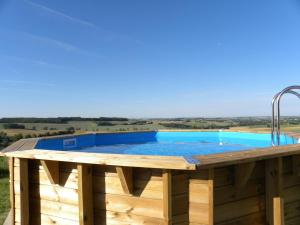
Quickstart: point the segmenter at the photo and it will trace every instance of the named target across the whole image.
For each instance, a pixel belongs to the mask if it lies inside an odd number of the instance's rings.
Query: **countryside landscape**
[[[4,148],[13,142],[23,138],[27,138],[49,136],[68,134],[77,134],[89,132],[121,132],[140,131],[163,130],[189,130],[187,131],[200,130],[207,131],[218,130],[260,132],[270,132],[270,117],[247,117],[225,118],[177,118],[167,119],[163,118],[147,119],[134,119],[114,117],[85,118],[77,117],[59,117],[57,118],[4,118],[0,119],[0,149]],[[0,190],[1,194],[0,199],[0,225],[5,219],[10,207],[9,202],[9,194],[8,173],[7,162],[5,158],[0,158]],[[300,132],[300,117],[282,117],[282,126],[284,131],[295,132]]]

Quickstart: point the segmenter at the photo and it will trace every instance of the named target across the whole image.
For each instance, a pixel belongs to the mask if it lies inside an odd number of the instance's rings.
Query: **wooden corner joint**
[[[256,162],[252,162],[248,163],[245,163],[236,165],[235,168],[235,186],[238,188],[243,188],[248,182],[249,178],[250,178],[255,167]]]
[[[43,167],[43,168],[45,171],[49,180],[50,180],[51,184],[55,185],[59,185],[59,163],[58,161],[42,160],[41,159],[41,163]]]
[[[120,166],[116,167],[116,170],[121,183],[122,188],[124,192],[124,193],[129,194],[133,194],[133,172],[131,167],[118,167]]]

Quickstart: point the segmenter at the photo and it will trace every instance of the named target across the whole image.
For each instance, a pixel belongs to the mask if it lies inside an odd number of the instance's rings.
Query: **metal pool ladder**
[[[281,132],[280,125],[280,101],[283,95],[288,94],[292,94],[296,96],[300,99],[300,94],[294,90],[300,90],[300,86],[298,85],[294,85],[285,88],[274,96],[272,100],[272,128],[271,132],[272,144],[273,146],[277,144],[278,146],[280,143],[280,136]],[[276,136],[276,141],[275,139]]]

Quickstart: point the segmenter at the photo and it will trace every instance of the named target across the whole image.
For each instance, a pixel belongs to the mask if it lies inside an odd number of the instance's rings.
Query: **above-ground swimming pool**
[[[74,151],[82,152],[120,154],[141,155],[179,156],[207,155],[212,154],[246,150],[256,148],[263,148],[272,146],[270,134],[231,132],[215,131],[217,132],[143,132],[104,134],[92,134],[74,137],[73,138],[53,139],[45,139],[39,140],[35,149]],[[281,135],[280,142],[281,145],[285,145],[294,144],[298,142],[295,138],[285,135]]]
[[[176,225],[296,225],[300,224],[300,146],[298,142],[299,134],[281,135],[279,146],[272,146],[270,134],[218,131],[210,132],[150,131],[152,132],[101,133],[22,139],[3,150],[0,154],[9,158],[10,178],[11,211],[12,225],[96,225],[100,224],[111,225],[119,224]]]

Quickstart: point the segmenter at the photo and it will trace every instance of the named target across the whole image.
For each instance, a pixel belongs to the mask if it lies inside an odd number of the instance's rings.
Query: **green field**
[[[9,198],[9,193],[8,170],[7,163],[5,158],[0,158],[0,224],[4,224],[3,223],[6,217],[10,207]]]

